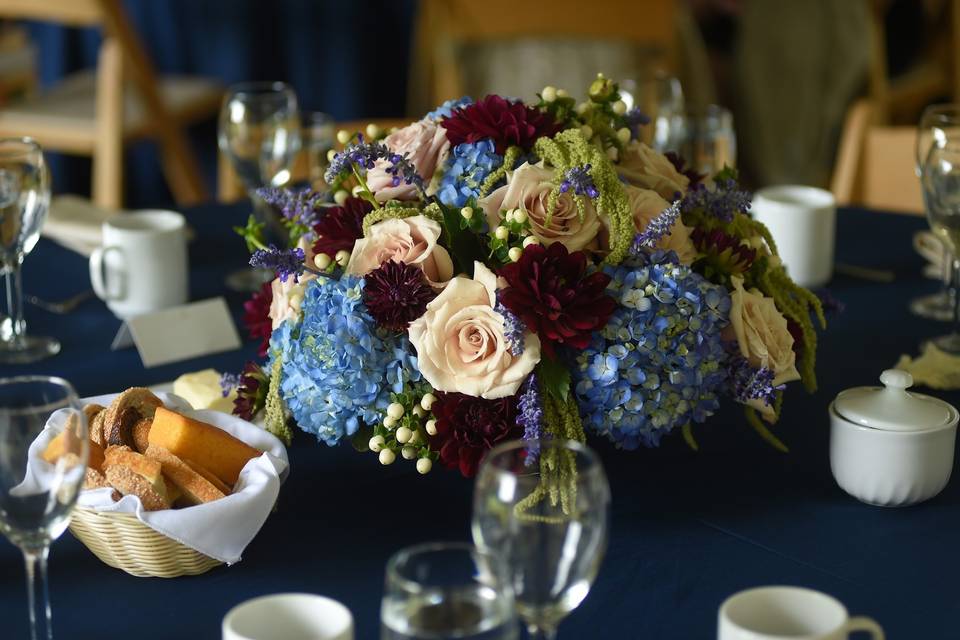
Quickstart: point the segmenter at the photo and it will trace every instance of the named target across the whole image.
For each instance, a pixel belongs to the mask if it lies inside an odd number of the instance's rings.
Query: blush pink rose
[[[272,329],[276,329],[284,322],[289,319],[298,320],[300,316],[306,285],[317,276],[313,274],[308,272],[300,276],[299,281],[295,282],[293,277],[288,277],[285,282],[278,277],[271,282],[272,299],[268,315],[272,322]]]
[[[434,175],[448,154],[450,145],[444,129],[432,121],[423,120],[415,122],[387,136],[383,141],[390,150],[406,157],[412,163],[425,185],[428,195],[432,195],[436,186],[432,184]],[[373,168],[368,171],[365,181],[379,202],[385,202],[392,199],[405,201],[418,199],[419,193],[416,185],[400,184],[393,187],[393,176],[388,173],[389,162],[385,160],[378,160]]]
[[[346,270],[346,274],[362,276],[377,268],[385,261],[403,262],[420,268],[432,286],[441,286],[453,277],[453,263],[446,249],[437,243],[442,232],[439,223],[424,216],[420,215],[401,219],[387,219],[371,226],[367,236],[356,241]]]
[[[582,221],[572,194],[568,193],[559,194],[553,214],[548,223],[548,199],[555,186],[553,170],[545,168],[542,163],[534,165],[525,163],[512,172],[508,172],[506,184],[479,201],[491,229],[500,224],[499,211],[518,208],[526,212],[530,222],[532,234],[543,244],[547,246],[559,241],[571,252],[582,250],[593,243],[601,229],[601,221],[591,201],[584,201],[585,214]]]
[[[653,190],[665,199],[672,201],[676,192],[685,193],[689,183],[689,179],[677,171],[673,165],[665,156],[641,142],[633,142],[628,145],[616,167],[620,176],[636,187]]]

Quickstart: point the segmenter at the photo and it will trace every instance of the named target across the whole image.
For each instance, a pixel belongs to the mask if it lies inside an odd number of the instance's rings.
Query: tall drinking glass
[[[654,72],[635,81],[631,80],[624,81],[621,86],[621,95],[629,108],[636,107],[651,119],[650,126],[640,128],[641,140],[659,152],[663,152],[677,149],[682,128],[685,109],[684,95],[679,79],[663,72]]]
[[[326,170],[329,165],[328,154],[334,147],[336,143],[336,130],[334,120],[328,113],[316,112],[303,113],[303,144],[306,154],[309,183],[314,190],[326,189],[327,185],[324,176]]]
[[[48,640],[52,639],[51,616],[47,585],[47,561],[50,542],[59,537],[67,527],[84,477],[88,454],[87,423],[72,386],[61,378],[38,376],[0,378],[0,531],[22,551],[25,559],[31,635],[32,640]],[[59,434],[64,454],[51,463],[38,457],[55,434]]]
[[[582,603],[595,580],[606,548],[610,491],[606,476],[597,455],[584,445],[571,441],[545,439],[533,445],[524,441],[507,442],[490,451],[480,467],[475,486],[472,528],[474,540],[478,547],[492,550],[505,559],[511,575],[518,613],[534,639],[554,639],[561,620]],[[536,461],[532,456],[537,448],[540,455]],[[542,474],[547,467],[554,472]]]
[[[732,112],[718,105],[708,105],[704,108],[688,110],[680,122],[679,129],[676,135],[677,150],[694,170],[710,178],[726,166],[736,167],[736,140]]]
[[[931,228],[940,238],[952,254],[952,280],[955,288],[960,288],[960,260],[957,256],[960,245],[960,141],[948,141],[943,145],[932,145],[921,172],[921,180],[926,211]],[[934,344],[947,353],[960,354],[960,296],[954,296],[953,321],[953,332],[934,339]]]
[[[401,550],[388,561],[381,613],[381,640],[430,640],[447,639],[482,640],[517,640],[518,634],[513,597],[505,565],[500,557],[465,543],[432,543]]]
[[[920,178],[923,165],[932,146],[944,146],[948,140],[960,140],[960,104],[947,103],[930,105],[924,111],[918,124],[915,151],[915,171]],[[923,317],[937,320],[950,321],[953,316],[953,301],[956,291],[951,285],[951,271],[952,255],[947,243],[943,243],[943,284],[939,292],[913,299],[910,304],[911,313]]]
[[[256,194],[257,189],[263,187],[280,187],[290,183],[295,158],[301,147],[301,126],[296,95],[289,85],[279,82],[240,83],[229,88],[224,100],[219,118],[218,141],[220,150],[230,161],[252,200],[255,215],[267,225],[267,232],[277,238],[281,237],[282,231],[271,209]],[[247,269],[229,275],[227,283],[232,289],[254,292],[263,282],[273,278],[272,272]]]
[[[21,268],[24,260],[37,243],[48,212],[50,197],[50,177],[41,147],[30,138],[0,139],[0,272],[5,276],[7,316],[0,321],[0,363],[28,363],[56,354],[60,349],[60,343],[52,337],[27,336],[23,310]]]

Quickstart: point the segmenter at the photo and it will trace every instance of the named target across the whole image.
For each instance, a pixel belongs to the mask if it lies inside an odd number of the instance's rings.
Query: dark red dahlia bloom
[[[365,305],[373,318],[379,325],[394,331],[406,331],[409,322],[423,315],[427,304],[434,299],[437,295],[427,282],[423,272],[415,266],[400,262],[386,261],[378,268],[364,276],[365,283],[363,292]]]
[[[351,251],[355,241],[363,236],[363,217],[373,209],[373,205],[365,199],[350,196],[342,206],[330,207],[324,210],[319,222],[312,228],[318,237],[313,246],[314,254],[326,254],[333,259],[340,250]]]
[[[694,167],[686,165],[686,160],[677,151],[667,151],[664,155],[671,163],[677,172],[687,177],[691,186],[700,183],[706,176],[706,174],[702,174],[696,171]]]
[[[266,355],[270,337],[272,332],[272,323],[269,317],[269,312],[273,297],[271,283],[267,282],[263,284],[259,290],[252,295],[251,299],[244,303],[244,312],[242,320],[250,338],[261,340],[258,350],[258,356],[262,358]]]
[[[439,452],[441,463],[448,468],[458,468],[464,477],[473,477],[485,453],[502,441],[520,437],[522,430],[517,424],[515,397],[488,400],[459,393],[439,393],[431,409],[436,419],[436,435],[430,437],[431,448]]]
[[[604,326],[617,306],[616,301],[604,292],[611,278],[600,271],[586,275],[587,257],[583,251],[569,253],[562,243],[554,243],[547,248],[540,245],[531,245],[524,249],[519,261],[502,267],[498,273],[507,280],[509,286],[500,292],[501,302],[522,320],[526,327],[538,335],[545,353],[552,357],[556,346],[561,344],[581,350],[588,345],[591,333]]]
[[[715,274],[726,276],[745,273],[756,260],[757,251],[742,243],[740,239],[718,228],[707,231],[700,227],[695,227],[690,234],[691,240],[703,260],[708,271],[707,275],[708,279]]]
[[[509,146],[518,146],[529,152],[538,138],[544,136],[552,136],[560,130],[562,125],[554,120],[552,116],[520,102],[511,102],[498,95],[489,95],[482,100],[454,111],[451,116],[443,120],[442,126],[446,129],[448,139],[453,147],[462,143],[473,143],[489,138],[494,141],[497,154],[503,155]]]
[[[250,420],[264,406],[268,389],[268,378],[261,367],[254,362],[247,362],[244,367],[237,390],[237,396],[234,401],[233,414],[246,420]]]

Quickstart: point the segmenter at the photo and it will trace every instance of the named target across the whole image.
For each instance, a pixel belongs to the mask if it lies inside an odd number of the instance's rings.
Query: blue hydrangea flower
[[[472,98],[468,96],[464,96],[458,99],[451,99],[446,101],[441,105],[426,115],[426,119],[438,122],[451,116],[456,109],[473,104]]]
[[[271,339],[271,355],[282,358],[280,394],[301,429],[314,434],[330,446],[357,432],[361,422],[375,424],[390,403],[390,392],[400,393],[406,383],[421,380],[416,360],[405,334],[395,334],[379,329],[362,302],[363,279],[345,275],[342,279],[318,278],[307,285],[304,296],[302,321],[298,324],[288,321],[275,330]]]
[[[625,449],[658,446],[662,435],[689,422],[702,422],[718,408],[720,394],[726,389],[727,375],[721,331],[728,323],[730,300],[727,290],[711,283],[685,265],[680,264],[675,253],[659,251],[631,256],[618,266],[603,269],[612,278],[606,292],[620,303],[603,330],[593,333],[591,344],[577,356],[573,373],[575,394],[586,427],[606,436]]]
[[[502,165],[504,159],[496,153],[493,140],[485,139],[474,143],[463,143],[455,146],[447,161],[437,196],[444,205],[458,208],[464,206],[469,199],[478,197],[480,188],[487,176]]]

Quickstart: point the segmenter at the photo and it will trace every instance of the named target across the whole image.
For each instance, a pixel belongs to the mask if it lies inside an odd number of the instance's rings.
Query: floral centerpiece
[[[779,417],[784,384],[797,380],[814,390],[815,318],[825,324],[819,299],[788,279],[768,230],[749,216],[750,194],[739,188],[735,172],[727,169],[708,180],[685,167],[681,157],[658,153],[638,140],[645,116],[622,101],[617,84],[600,75],[580,104],[565,92],[547,86],[532,105],[494,95],[475,102],[468,98],[447,102],[417,122],[390,132],[339,133],[342,150],[333,154],[327,176],[336,204],[313,192],[266,190],[261,195],[279,210],[290,235],[287,247],[267,246],[253,217],[241,232],[254,252],[250,264],[275,269],[278,276],[246,305],[250,334],[260,340],[264,364],[249,363],[240,378],[236,411],[247,416],[265,406],[268,429],[289,440],[292,423],[331,446],[349,438],[358,450],[375,452],[384,465],[403,457],[425,474],[438,462],[471,477],[487,449],[506,439],[605,437],[626,449],[657,446],[664,436],[678,431],[695,447],[693,427],[708,420],[725,396],[745,406],[747,422],[776,447],[784,447],[768,428]]]

